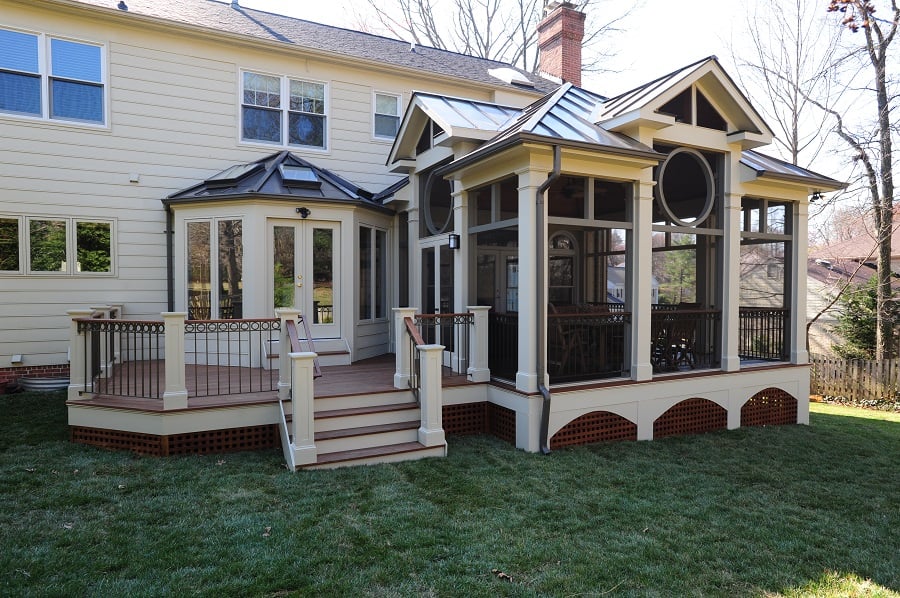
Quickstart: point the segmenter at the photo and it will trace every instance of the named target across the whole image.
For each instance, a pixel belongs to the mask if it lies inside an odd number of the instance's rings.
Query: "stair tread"
[[[317,411],[315,414],[315,419],[327,419],[329,418],[392,412],[406,410],[418,409],[418,404],[411,402],[407,403],[400,403],[353,408],[328,410]]]
[[[420,419],[410,421],[384,424],[318,432],[314,433],[316,441],[365,435],[404,430],[415,429],[420,426]]]
[[[349,450],[323,454],[319,454],[316,465],[345,461],[390,455],[395,454],[428,450],[435,447],[427,447],[418,442],[403,443],[359,449]]]

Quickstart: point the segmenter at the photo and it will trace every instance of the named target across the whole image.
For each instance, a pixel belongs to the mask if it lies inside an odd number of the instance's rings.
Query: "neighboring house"
[[[0,366],[8,377],[65,364],[70,335],[68,309],[119,306],[124,319],[150,320],[165,311],[184,312],[190,321],[223,320],[236,323],[271,318],[276,307],[296,307],[304,314],[317,349],[330,364],[352,364],[390,352],[407,353],[401,306],[425,314],[475,312],[472,334],[488,340],[464,358],[465,339],[434,327],[425,340],[442,344],[445,364],[469,370],[469,385],[448,391],[435,416],[430,401],[441,385],[422,373],[420,444],[444,448],[441,412],[454,422],[449,430],[492,429],[526,451],[613,438],[640,438],[760,423],[806,422],[809,379],[805,341],[806,252],[808,196],[841,187],[841,183],[756,152],[773,139],[771,131],[714,57],[697,62],[611,99],[579,87],[583,16],[568,3],[553,2],[539,29],[544,79],[498,63],[206,0],[34,0],[27,3],[0,0],[0,162],[4,171],[0,204],[0,327]],[[267,434],[279,424],[271,404],[193,404],[168,369],[165,398],[184,398],[164,422],[152,406],[93,400],[91,375],[113,376],[96,362],[136,361],[137,350],[117,344],[73,356],[69,422],[79,440],[128,447],[133,438],[170,445],[174,434]],[[693,283],[689,302],[660,306],[651,264],[658,253]],[[742,283],[742,256],[762,247],[772,270],[770,301],[761,306]],[[317,443],[349,436],[348,429],[324,430],[309,395],[309,424],[301,462],[316,464]],[[216,354],[250,352],[249,366],[261,365],[275,350],[219,341]],[[400,387],[417,377],[398,358],[393,380]],[[375,409],[358,390],[353,410]],[[484,322],[471,305],[492,307]],[[169,339],[167,362],[181,345]],[[299,383],[300,369],[278,391]]]

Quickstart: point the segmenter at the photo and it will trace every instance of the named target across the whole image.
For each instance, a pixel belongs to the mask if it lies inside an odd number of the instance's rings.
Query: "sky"
[[[584,86],[603,95],[615,95],[710,55],[716,55],[728,71],[732,63],[729,45],[732,31],[739,31],[744,21],[746,3],[732,0],[643,0],[622,24],[623,31],[616,36],[617,55],[611,68],[617,73],[585,77]],[[368,4],[366,0],[330,0],[313,2],[309,0],[239,0],[242,6],[267,11],[346,28],[356,28],[355,14]]]

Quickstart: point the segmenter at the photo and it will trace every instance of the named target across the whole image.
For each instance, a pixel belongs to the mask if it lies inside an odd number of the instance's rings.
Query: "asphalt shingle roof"
[[[558,85],[528,72],[514,69],[533,84],[533,88],[503,81],[489,74],[489,69],[511,68],[508,64],[424,46],[415,46],[403,41],[243,7],[234,7],[230,4],[216,0],[125,0],[130,14],[136,14],[290,45],[400,67],[468,80],[501,88],[510,88],[538,94],[553,91]],[[117,7],[119,0],[72,0],[79,3],[122,13]]]

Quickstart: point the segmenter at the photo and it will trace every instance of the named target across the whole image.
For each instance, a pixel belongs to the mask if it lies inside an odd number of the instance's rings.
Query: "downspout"
[[[174,224],[174,214],[170,206],[166,205],[166,230],[164,231],[166,235],[166,256],[167,278],[167,294],[168,312],[174,311],[174,266],[173,262]]]
[[[538,389],[542,396],[542,405],[540,435],[539,440],[542,454],[550,454],[548,434],[551,402],[551,395],[545,380],[546,368],[546,333],[547,329],[546,306],[545,265],[546,261],[547,241],[544,237],[545,222],[544,211],[544,194],[553,182],[559,178],[561,163],[561,151],[559,145],[553,145],[553,169],[545,180],[536,191],[537,260],[536,272],[537,282],[537,292],[536,301],[538,312],[536,320],[537,332],[537,361]]]

